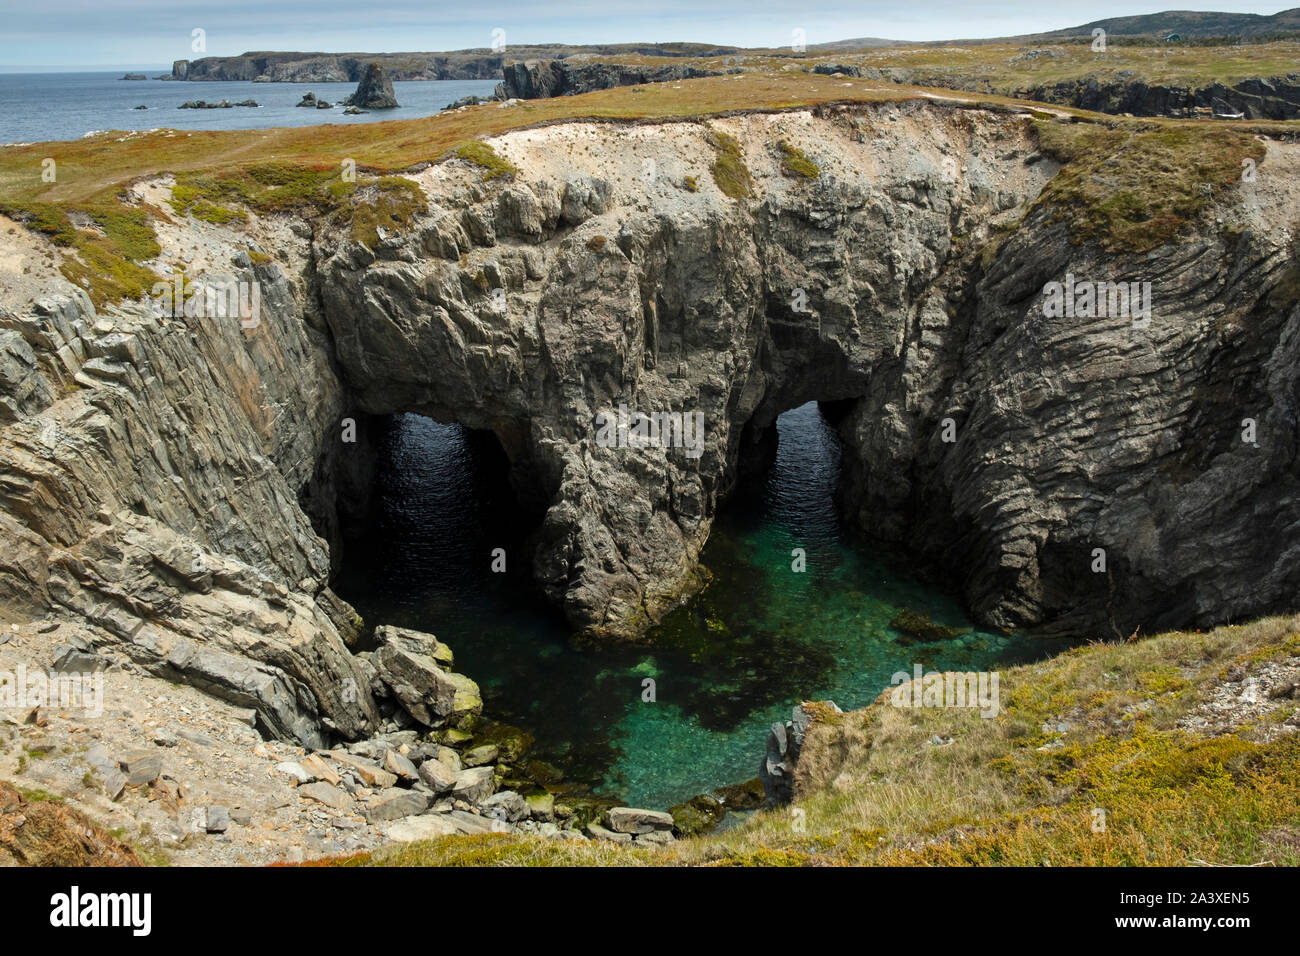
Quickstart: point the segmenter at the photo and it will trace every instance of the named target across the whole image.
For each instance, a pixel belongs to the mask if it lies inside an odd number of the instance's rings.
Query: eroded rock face
[[[977,618],[990,626],[1108,634],[1281,609],[1291,601],[1299,572],[1284,531],[1295,524],[1295,300],[1284,280],[1293,263],[1285,224],[1296,211],[1276,196],[1230,209],[1235,235],[1190,238],[1146,256],[1102,256],[1032,203],[1056,167],[1038,154],[1025,119],[912,105],[718,120],[711,125],[736,137],[756,185],[753,197],[735,203],[713,185],[704,127],[690,123],[620,129],[580,125],[507,134],[493,142],[521,171],[513,180],[480,185],[476,168],[451,164],[420,174],[432,207],[411,235],[390,237],[372,251],[318,236],[322,298],[346,380],[367,412],[414,410],[496,432],[515,465],[515,479],[549,504],[533,561],[537,579],[578,629],[600,638],[636,635],[706,580],[695,564],[716,507],[779,413],[809,400],[840,403],[845,451],[844,506],[864,530],[959,585]],[[1150,324],[1138,330],[1130,319],[1044,319],[1042,288],[1069,275],[1151,282],[1155,307]],[[701,412],[704,450],[600,447],[598,413],[624,405],[633,412]],[[813,181],[782,175],[775,143],[786,139],[821,167]],[[1025,218],[1021,228],[986,260],[975,257],[991,227]],[[1240,441],[1241,421],[1252,416],[1271,438],[1257,448]],[[1294,174],[1292,150],[1274,143],[1274,176]],[[1093,573],[1096,549],[1106,551],[1106,573]]]
[[[739,67],[723,70],[706,70],[691,65],[673,64],[651,67],[595,62],[573,62],[562,59],[524,60],[506,63],[502,67],[503,82],[497,86],[496,96],[500,99],[534,99],[578,94],[609,88],[721,75],[742,72]]]
[[[324,431],[343,411],[344,394],[331,368],[326,337],[303,316],[300,288],[275,264],[253,267],[230,273],[261,284],[263,309],[257,327],[244,329],[237,320],[178,316],[161,321],[147,307],[132,305],[97,314],[85,294],[70,286],[0,316],[10,412],[0,447],[0,600],[9,611],[37,616],[48,611],[82,621],[99,638],[119,642],[138,665],[162,676],[184,681],[256,711],[262,732],[320,746],[330,735],[363,736],[375,728],[379,717],[363,671],[344,643],[355,634],[355,613],[328,590],[329,556],[298,501],[313,472]]]
[[[481,168],[453,160],[416,174],[430,209],[371,250],[327,223],[254,222],[273,259],[253,267],[235,226],[160,225],[163,247],[176,253],[198,240],[225,256],[220,268],[261,285],[260,323],[157,316],[138,304],[96,312],[84,294],[51,275],[48,293],[13,300],[0,319],[0,604],[35,617],[51,610],[124,647],[139,666],[252,707],[264,732],[318,746],[379,731],[387,694],[438,719],[473,710],[470,685],[443,682],[436,649],[393,634],[374,656],[351,654],[361,622],[328,588],[347,491],[366,484],[366,455],[346,438],[351,419],[408,410],[494,432],[510,459],[515,486],[545,513],[525,562],[577,631],[602,639],[635,637],[708,579],[696,563],[717,507],[747,463],[767,453],[776,416],[811,399],[835,404],[844,444],[843,506],[859,527],[957,583],[978,619],[993,625],[1109,634],[1176,624],[1200,626],[1290,605],[1299,575],[1291,541],[1300,513],[1295,474],[1300,329],[1291,234],[1300,170],[1295,146],[1269,143],[1270,182],[1218,209],[1230,226],[1138,257],[1105,258],[1032,204],[1056,167],[1038,154],[1027,117],[913,103],[720,118],[709,125],[735,137],[754,184],[748,199],[728,199],[713,181],[710,130],[696,122],[622,127],[577,123],[513,132],[492,141],[519,174],[483,183]],[[1049,319],[1042,313],[1042,287],[1066,275],[1151,281],[1154,316],[1141,330],[1126,319]],[[704,424],[665,443],[627,444],[598,417],[621,409]],[[782,140],[817,164],[813,180],[782,171]],[[985,247],[993,227],[1021,223],[995,250]],[[1096,549],[1105,550],[1107,573],[1092,574]],[[1257,438],[1241,442],[1242,420],[1254,420]]]
[[[923,110],[827,119],[805,114],[720,121],[714,125],[739,137],[759,192],[751,203],[736,203],[717,190],[708,171],[715,153],[701,124],[621,129],[581,124],[502,137],[495,145],[522,170],[512,183],[484,186],[473,168],[452,165],[421,174],[432,207],[410,235],[387,238],[374,252],[327,233],[318,237],[320,290],[345,378],[364,411],[413,410],[495,432],[514,464],[516,481],[549,505],[532,560],[538,580],[578,629],[598,637],[634,637],[707,580],[695,564],[719,500],[733,486],[742,446],[786,409],[810,400],[861,399],[876,365],[896,358],[912,315],[952,279],[953,233],[980,234],[996,216],[1022,211],[1052,171],[1050,162],[1025,163],[1034,150],[1025,128],[1001,117]],[[698,415],[704,429],[696,448],[601,447],[598,415],[617,411]],[[816,181],[794,181],[782,175],[773,143],[785,136],[824,166]]]
[[[390,109],[398,107],[391,81],[381,65],[377,63],[370,63],[366,67],[355,92],[344,99],[344,104],[364,109]]]

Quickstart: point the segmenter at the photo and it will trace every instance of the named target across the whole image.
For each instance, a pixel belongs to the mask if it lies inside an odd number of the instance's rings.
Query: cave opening
[[[540,515],[522,504],[510,482],[511,464],[495,435],[410,414],[373,418],[363,424],[371,464],[335,484],[336,495],[350,482],[370,490],[339,502],[341,559],[334,588],[362,614],[368,629],[390,623],[435,634],[455,651],[457,669],[479,683],[484,703],[484,725],[498,722],[524,729],[535,741],[522,766],[544,778],[640,806],[666,808],[718,786],[754,778],[768,727],[802,699],[832,699],[845,709],[869,704],[897,671],[914,666],[974,671],[1017,650],[1005,637],[977,632],[954,603],[874,561],[842,521],[835,498],[842,452],[835,424],[852,402],[806,402],[753,430],[750,459],[719,512],[700,560],[713,573],[711,586],[668,614],[644,644],[580,645],[559,611],[545,603],[531,580],[529,537]],[[890,626],[906,610],[947,630],[917,637]],[[493,572],[493,551],[505,549],[506,570]]]

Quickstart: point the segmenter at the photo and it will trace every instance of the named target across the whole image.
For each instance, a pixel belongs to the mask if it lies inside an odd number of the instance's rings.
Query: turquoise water
[[[645,645],[583,650],[574,646],[562,619],[533,596],[526,562],[511,560],[506,574],[489,573],[492,547],[521,555],[525,525],[514,506],[501,453],[492,438],[411,415],[398,417],[382,437],[376,512],[363,538],[347,543],[338,589],[372,624],[391,623],[432,631],[454,648],[458,668],[480,683],[489,716],[524,727],[538,738],[534,755],[562,767],[569,778],[636,805],[665,808],[702,792],[757,776],[769,727],[802,699],[831,699],[845,709],[867,705],[890,683],[891,674],[919,663],[927,669],[983,670],[1045,656],[1047,644],[975,630],[956,603],[876,561],[842,526],[832,496],[839,468],[839,442],[812,402],[779,418],[777,458],[765,479],[755,479],[720,513],[701,560],[714,574],[712,586],[689,604],[673,612]],[[951,640],[926,644],[890,628],[890,621],[906,609],[963,631]],[[796,547],[806,552],[806,571],[791,570]],[[643,700],[644,679],[654,679],[655,701]]]

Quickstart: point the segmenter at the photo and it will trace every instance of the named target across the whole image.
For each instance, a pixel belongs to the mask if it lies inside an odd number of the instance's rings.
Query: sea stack
[[[398,107],[391,82],[383,68],[377,63],[372,62],[367,66],[355,92],[344,100],[344,105],[350,105],[365,109],[389,109]]]

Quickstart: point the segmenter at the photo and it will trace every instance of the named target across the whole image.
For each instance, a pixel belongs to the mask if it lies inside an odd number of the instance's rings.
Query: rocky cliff
[[[914,101],[643,125],[568,123],[507,133],[489,144],[515,174],[457,159],[413,173],[428,207],[364,245],[344,220],[265,216],[246,224],[158,223],[163,260],[260,284],[260,322],[166,317],[135,303],[96,312],[84,293],[60,279],[42,242],[8,236],[0,330],[0,601],[16,613],[74,615],[149,669],[256,708],[266,731],[307,741],[370,734],[382,719],[370,664],[347,649],[359,622],[328,588],[339,498],[364,481],[364,442],[349,441],[349,420],[409,410],[494,432],[509,456],[516,487],[545,510],[529,560],[540,585],[579,631],[601,639],[635,637],[708,578],[696,563],[716,510],[749,460],[762,457],[780,412],[813,399],[835,405],[845,446],[841,496],[855,525],[943,578],[986,624],[1113,636],[1165,624],[1202,625],[1291,606],[1300,570],[1294,552],[1300,311],[1293,241],[1300,150],[1269,140],[1257,183],[1218,198],[1201,230],[1138,252],[1109,252],[1039,196],[1057,173],[1028,115]],[[1151,282],[1150,320],[1052,316],[1042,290],[1067,278]],[[602,418],[620,407],[651,416],[701,415],[703,442],[601,441]],[[134,203],[163,203],[171,185],[165,178],[132,186]]]
[[[579,46],[561,44],[525,45],[440,52],[377,53],[249,52],[235,56],[215,56],[175,61],[170,78],[176,80],[207,81],[358,82],[368,63],[378,62],[394,80],[458,80],[499,78],[506,60],[537,58],[562,58],[574,55],[705,56],[727,55],[741,52],[738,48],[688,43],[614,44]]]
[[[655,66],[636,66],[580,60],[551,59],[547,60],[527,60],[505,63],[502,70],[504,80],[496,89],[497,98],[535,99],[579,94],[609,88],[744,72],[738,67],[723,71],[706,69],[688,64],[671,64]]]
[[[993,81],[947,71],[860,67],[851,63],[828,63],[815,65],[814,72],[824,75],[839,75],[911,85],[932,86],[972,92],[991,93],[1105,113],[1141,116],[1190,117],[1199,115],[1237,113],[1248,119],[1289,120],[1300,116],[1300,74],[1245,79],[1229,85],[1219,82],[1187,86],[1145,82],[1123,72],[1110,76],[1084,76],[1048,84],[1025,86]]]

